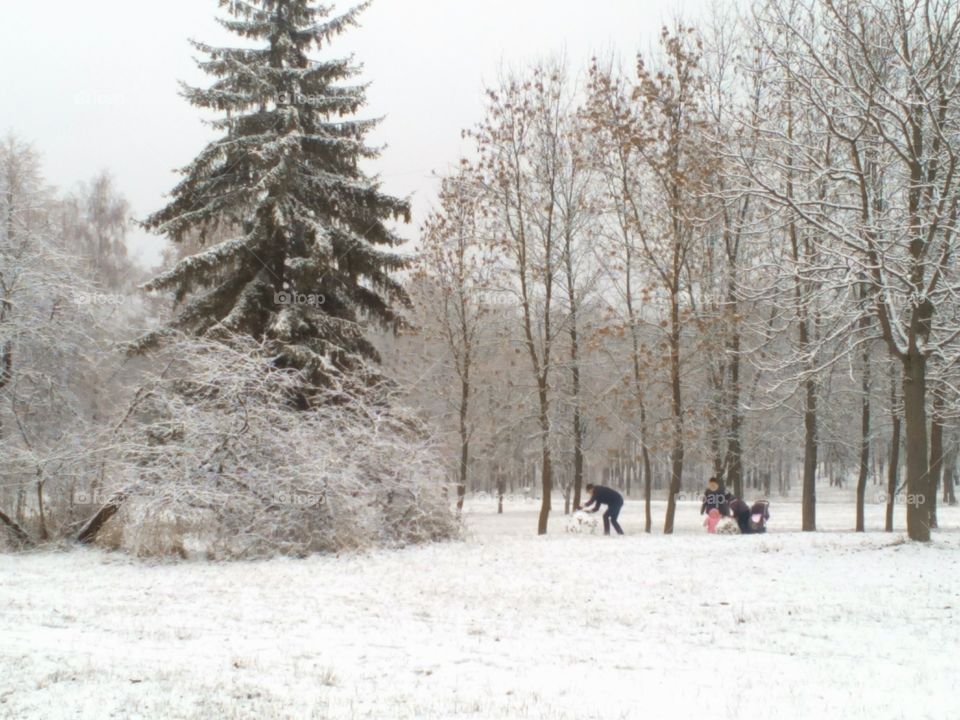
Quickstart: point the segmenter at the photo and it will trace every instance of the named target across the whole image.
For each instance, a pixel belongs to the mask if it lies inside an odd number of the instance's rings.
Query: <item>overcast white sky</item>
[[[43,2],[4,0],[0,25],[1,94],[0,132],[10,131],[39,148],[49,182],[66,189],[104,169],[110,170],[140,219],[160,207],[176,180],[174,169],[187,164],[211,137],[196,110],[179,97],[177,80],[203,85],[206,81],[193,64],[188,37],[215,44],[234,44],[214,22],[218,0],[58,0]],[[495,80],[501,66],[515,66],[564,51],[572,68],[581,69],[592,54],[616,52],[625,59],[649,47],[658,29],[680,11],[690,18],[701,8],[702,0],[687,0],[669,5],[650,0],[377,0],[357,28],[342,37],[327,51],[338,55],[353,52],[364,65],[364,79],[372,82],[366,115],[386,117],[373,141],[389,145],[377,167],[389,192],[414,198],[415,224],[405,231],[410,238],[432,204],[435,184],[430,175],[453,167],[461,153],[460,131],[481,119],[483,87]],[[150,264],[158,259],[162,240],[137,231],[133,237],[134,252]]]

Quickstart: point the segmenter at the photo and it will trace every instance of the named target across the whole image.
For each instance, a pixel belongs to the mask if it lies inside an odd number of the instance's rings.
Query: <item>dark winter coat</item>
[[[736,521],[740,530],[741,534],[749,534],[753,533],[750,520],[751,518],[751,508],[744,500],[735,498],[729,502],[729,511]]]
[[[717,509],[722,517],[729,515],[729,510],[726,498],[722,488],[714,491],[707,487],[704,492],[703,496],[704,498],[700,512],[701,515],[708,513],[712,509]]]
[[[621,507],[624,502],[623,496],[618,492],[610,488],[603,486],[594,486],[591,497],[584,507],[586,509],[595,504],[595,510],[599,509],[600,505],[604,504],[611,508],[616,507]]]

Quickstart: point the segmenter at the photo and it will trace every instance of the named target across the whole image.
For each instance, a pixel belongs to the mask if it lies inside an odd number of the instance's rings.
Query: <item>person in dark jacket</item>
[[[728,493],[726,496],[728,506],[730,513],[736,521],[742,535],[743,534],[750,534],[754,532],[751,526],[751,507],[743,500]]]
[[[622,535],[623,531],[617,520],[624,503],[624,499],[620,493],[610,488],[603,486],[598,486],[588,483],[585,488],[591,495],[583,510],[594,504],[594,509],[587,511],[593,513],[597,512],[602,504],[608,506],[603,515],[604,534],[609,536],[611,523],[618,534]]]
[[[717,509],[721,517],[729,516],[729,510],[727,504],[727,499],[716,477],[711,477],[708,481],[706,490],[703,495],[703,501],[700,512],[701,515],[708,514],[710,510]]]

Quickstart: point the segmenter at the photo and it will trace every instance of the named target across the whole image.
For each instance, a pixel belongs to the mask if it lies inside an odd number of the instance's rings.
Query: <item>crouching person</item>
[[[586,511],[593,513],[597,512],[602,504],[608,506],[603,515],[604,534],[609,536],[611,523],[618,534],[622,535],[623,531],[617,520],[624,503],[624,499],[620,493],[610,488],[603,486],[598,486],[588,483],[585,488],[591,497],[583,509],[589,508],[592,504],[594,509]]]
[[[766,532],[766,523],[770,517],[768,501],[757,501],[751,506],[741,499],[728,495],[728,506],[742,534],[758,534]]]
[[[751,508],[745,501],[728,494],[727,497],[727,504],[730,512],[739,527],[741,534],[751,534],[753,531],[750,524],[751,514]]]

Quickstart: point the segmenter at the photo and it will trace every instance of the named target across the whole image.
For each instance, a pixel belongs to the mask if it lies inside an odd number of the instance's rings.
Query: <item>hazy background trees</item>
[[[345,195],[349,218],[327,253],[315,204],[291,176],[276,187],[299,208],[288,229],[262,207],[260,229],[246,222],[243,202],[226,214],[207,204],[199,224],[185,185],[181,204],[152,219],[178,238],[163,257],[169,271],[150,287],[171,287],[186,306],[230,282],[230,306],[202,316],[201,327],[215,327],[236,305],[262,328],[270,317],[326,322],[322,308],[280,306],[271,290],[323,290],[364,366],[381,356],[383,373],[368,376],[392,403],[401,395],[418,417],[382,414],[370,397],[341,397],[392,428],[386,456],[400,458],[404,449],[459,508],[468,493],[488,493],[491,504],[515,493],[539,502],[537,532],[546,532],[558,497],[566,513],[580,504],[583,482],[606,483],[645,503],[645,529],[652,532],[654,500],[667,501],[662,530],[671,533],[679,502],[697,497],[707,476],[716,475],[738,496],[780,496],[803,502],[803,529],[815,530],[818,499],[849,502],[851,528],[863,530],[866,503],[887,504],[886,529],[900,525],[896,509],[905,506],[909,535],[924,541],[936,526],[936,502],[956,503],[960,313],[956,261],[960,207],[960,18],[955,4],[940,0],[880,0],[867,4],[821,0],[759,0],[739,15],[733,8],[665,26],[651,48],[625,62],[609,56],[577,68],[556,57],[506,71],[487,93],[484,115],[464,133],[468,150],[439,181],[439,195],[414,248],[404,252],[389,216],[406,214],[408,203],[381,195],[372,176]],[[75,534],[109,499],[134,487],[132,467],[158,463],[171,486],[138,485],[152,504],[122,511],[123,523],[164,525],[162,507],[175,507],[198,470],[174,463],[178,450],[196,460],[239,427],[268,446],[274,474],[314,489],[313,481],[283,465],[266,426],[245,426],[236,406],[180,404],[160,357],[129,358],[121,345],[174,320],[167,298],[142,294],[143,271],[127,255],[130,209],[107,171],[67,191],[49,187],[35,148],[9,137],[0,150],[0,521],[17,544]],[[283,514],[288,532],[248,546],[309,552],[310,523],[273,503],[255,482],[235,506],[237,516],[204,520],[219,525]],[[315,126],[333,132],[343,177],[355,177],[367,124]],[[425,486],[408,475],[394,475],[373,505],[347,505],[370,520],[379,498],[422,492]],[[267,101],[276,117],[309,124],[323,120],[314,109]],[[198,372],[217,377],[208,346],[179,338]],[[377,252],[354,264],[342,260],[360,250],[360,216],[371,219]],[[265,417],[281,411],[237,374],[225,374],[223,386],[249,387]],[[299,237],[266,267],[242,248],[281,247],[288,237]],[[205,481],[188,506],[199,513],[223,488]],[[292,429],[287,440],[307,468],[308,436]],[[183,415],[183,425],[155,448],[166,415]],[[320,164],[327,146],[307,132],[307,154]],[[252,459],[242,453],[224,460],[224,478]],[[260,97],[232,98],[259,118]],[[255,305],[236,304],[244,285],[257,290]],[[353,110],[363,97],[348,93],[336,105]],[[381,474],[386,466],[365,455],[367,472]],[[226,119],[224,144],[210,152],[233,152]],[[216,104],[217,96],[194,91],[198,104]],[[335,202],[319,208],[332,218],[345,208]],[[332,75],[349,77],[348,66],[336,60]]]
[[[940,486],[948,499],[955,483],[957,309],[956,274],[960,100],[960,19],[953,3],[891,0],[869,4],[800,0],[763,0],[738,17],[731,11],[663,28],[658,48],[624,69],[614,60],[596,60],[584,72],[549,63],[514,72],[491,92],[488,117],[475,132],[477,179],[486,218],[483,232],[507,269],[500,291],[516,301],[503,310],[522,330],[484,360],[495,368],[520,344],[532,361],[539,431],[508,403],[495,409],[499,425],[525,425],[541,444],[542,533],[553,480],[569,472],[631,492],[668,489],[664,532],[671,532],[676,500],[716,474],[738,495],[801,492],[804,530],[816,529],[817,491],[851,489],[851,523],[861,530],[871,482],[875,501],[905,501],[910,537],[928,539]],[[594,303],[563,303],[567,212],[573,207],[594,267],[587,275]],[[574,433],[558,433],[563,395],[573,386]],[[574,167],[582,187],[572,196],[563,186]],[[592,426],[590,452],[579,454],[584,423]],[[905,488],[898,480],[901,441],[907,458]],[[573,370],[568,382],[560,369],[568,362]]]
[[[128,221],[125,202],[102,176],[75,194],[62,195],[46,183],[37,150],[14,137],[6,137],[0,150],[0,207],[4,221],[0,230],[0,493],[2,519],[20,542],[55,537],[90,509],[76,493],[96,493],[103,448],[104,428],[115,404],[123,366],[112,345],[146,322],[139,300],[116,291],[136,281],[137,274],[127,267],[123,231]],[[97,208],[110,208],[109,213],[99,214]]]

